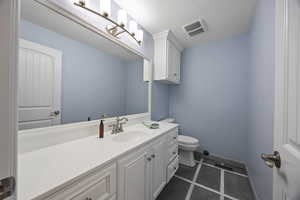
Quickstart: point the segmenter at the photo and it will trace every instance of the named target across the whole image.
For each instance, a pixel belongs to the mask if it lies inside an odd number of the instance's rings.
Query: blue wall
[[[251,31],[249,37],[250,56],[249,79],[249,131],[247,140],[248,142],[248,163],[249,171],[255,185],[258,195],[261,200],[272,200],[272,170],[266,167],[260,158],[260,153],[265,152],[269,153],[273,152],[273,118],[274,96],[274,81],[275,57],[274,52],[275,46],[274,44],[275,38],[274,34],[275,30],[275,0],[259,0],[255,16],[253,20]]]
[[[125,111],[126,114],[132,114],[143,113],[148,112],[148,85],[147,83],[143,81],[143,59],[137,59],[139,60],[129,61],[127,62],[126,71],[127,74],[126,79],[126,88]]]
[[[169,86],[166,84],[161,83],[157,82],[154,81],[152,85],[152,119],[155,120],[160,120],[169,117]]]
[[[196,47],[185,49],[182,54],[181,73],[181,85],[170,86],[170,103],[169,110],[170,116],[174,117],[181,126],[181,134],[193,136],[200,140],[201,150],[207,150],[211,153],[238,160],[243,161],[246,154],[247,116],[247,81],[248,59],[248,40],[247,36],[240,36],[225,40],[201,45]]]
[[[142,64],[141,60],[136,62],[135,66],[129,67],[128,61],[123,60],[111,55],[105,53],[85,44],[81,43],[49,30],[36,25],[21,19],[21,26],[20,30],[21,38],[57,49],[63,52],[63,58],[62,107],[62,121],[65,123],[84,121],[89,117],[93,119],[99,119],[101,115],[105,113],[111,116],[122,115],[126,114],[126,110],[132,113],[136,110],[143,110],[142,106],[146,106],[143,111],[148,111],[147,102],[139,102],[146,99],[132,99],[130,102],[139,107],[135,109],[130,103],[130,108],[126,109],[126,94],[131,87],[138,87],[136,86],[130,86],[136,79],[132,79],[132,74],[140,73],[141,80],[143,75],[142,70]],[[148,92],[147,87],[139,87],[139,91],[134,92],[141,95]],[[130,68],[131,74],[127,72],[127,68]],[[136,66],[140,63],[140,69]],[[127,81],[131,76],[131,82]]]

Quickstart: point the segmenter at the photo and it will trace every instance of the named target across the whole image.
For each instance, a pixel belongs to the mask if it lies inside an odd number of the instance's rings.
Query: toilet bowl
[[[193,167],[196,165],[194,157],[194,151],[196,151],[199,146],[199,140],[195,138],[188,136],[183,135],[179,135],[178,137],[179,151],[179,163],[188,166]],[[161,121],[163,122],[174,123],[175,121],[174,119],[170,118],[166,119]]]

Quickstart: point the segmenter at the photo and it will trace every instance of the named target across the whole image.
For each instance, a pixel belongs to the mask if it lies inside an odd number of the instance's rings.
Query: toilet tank
[[[175,122],[175,119],[173,118],[167,118],[160,121],[160,122],[173,123]]]

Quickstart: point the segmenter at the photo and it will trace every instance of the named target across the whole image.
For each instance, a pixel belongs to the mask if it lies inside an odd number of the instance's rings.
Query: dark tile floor
[[[181,165],[175,175],[170,181],[158,197],[157,200],[255,200],[247,175],[246,169],[243,169],[243,166],[240,166],[243,173],[239,173],[235,171],[231,171],[221,168],[217,167],[209,160],[203,159],[199,159],[196,166],[191,168],[183,165]]]
[[[199,152],[195,152],[195,160],[199,161],[203,158],[205,162],[210,164],[213,165],[219,164],[220,165],[224,165],[228,168],[231,168],[231,170],[240,174],[248,175],[247,174],[247,172],[245,164],[230,160],[229,160],[222,158],[214,156],[205,156],[201,153]]]
[[[198,176],[195,182],[205,186],[215,190],[218,191],[220,191],[220,186],[221,178],[220,180],[221,174],[221,170],[216,168],[211,167],[206,165],[202,165]]]

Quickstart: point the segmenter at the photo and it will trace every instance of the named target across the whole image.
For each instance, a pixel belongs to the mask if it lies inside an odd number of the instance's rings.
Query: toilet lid
[[[178,142],[182,144],[194,145],[200,143],[198,142],[200,141],[195,138],[189,136],[179,135],[178,138]]]

